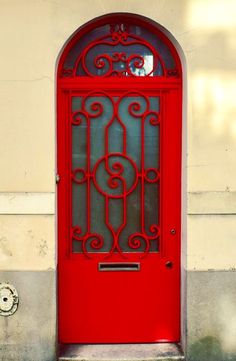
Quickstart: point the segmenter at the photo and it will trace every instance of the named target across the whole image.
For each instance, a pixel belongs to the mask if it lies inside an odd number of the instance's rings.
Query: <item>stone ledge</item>
[[[204,192],[188,192],[188,214],[191,215],[236,215],[236,191],[206,191]]]
[[[177,344],[163,343],[161,344],[131,344],[87,345],[82,345],[74,344],[61,346],[60,351],[60,355],[58,361],[184,361],[185,359],[181,350],[180,346]]]
[[[0,192],[0,215],[11,214],[24,214],[22,215],[33,214],[39,215],[43,214],[52,215],[55,213],[55,193],[51,192],[43,192],[45,193],[39,192],[10,192],[12,193],[4,192]]]

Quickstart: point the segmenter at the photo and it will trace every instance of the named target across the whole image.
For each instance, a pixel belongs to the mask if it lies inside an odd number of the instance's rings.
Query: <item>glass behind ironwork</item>
[[[82,36],[71,48],[64,62],[63,68],[61,76],[66,77],[87,76],[91,77],[98,76],[104,77],[115,76],[176,76],[177,72],[174,58],[168,46],[157,36],[145,28],[138,26],[120,23],[118,24],[109,24],[98,27]]]
[[[143,253],[159,251],[159,138],[160,107],[158,96],[148,96],[139,92],[130,91],[112,96],[104,92],[95,92],[82,96],[73,96],[71,105],[72,141],[72,228],[73,253],[114,252],[124,253],[129,252],[139,252]]]

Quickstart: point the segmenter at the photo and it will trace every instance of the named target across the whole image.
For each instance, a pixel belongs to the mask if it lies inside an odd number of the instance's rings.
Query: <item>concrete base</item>
[[[0,316],[0,361],[55,361],[56,357],[56,308],[55,271],[0,271],[0,282],[8,282],[16,288],[19,294],[19,306],[16,312],[11,316],[6,317]]]
[[[188,292],[187,301],[187,355],[186,357],[188,361],[236,361],[236,270],[230,271],[189,271],[187,275],[187,288]]]
[[[115,344],[105,345],[65,345],[61,347],[59,361],[181,361],[185,360],[183,354],[179,345],[173,344],[166,344]]]

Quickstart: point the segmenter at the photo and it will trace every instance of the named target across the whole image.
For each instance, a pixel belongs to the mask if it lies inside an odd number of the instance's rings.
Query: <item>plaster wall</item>
[[[236,168],[236,123],[234,115],[236,111],[234,96],[236,90],[235,73],[235,64],[236,44],[234,40],[236,21],[232,15],[236,9],[235,1],[227,0],[225,4],[217,0],[187,0],[177,1],[151,0],[146,4],[139,0],[131,0],[118,3],[107,0],[61,1],[1,0],[1,29],[0,38],[2,54],[0,61],[0,99],[1,119],[0,166],[1,170],[0,189],[6,199],[10,202],[13,193],[20,205],[21,213],[30,213],[27,207],[26,197],[35,197],[35,193],[39,193],[44,197],[55,191],[55,64],[64,43],[79,26],[95,17],[106,13],[120,11],[138,13],[151,18],[169,30],[179,43],[186,57],[187,86],[188,92],[187,101],[188,147],[187,151],[188,203],[188,211],[191,215],[191,220],[188,225],[188,242],[189,248],[188,269],[209,269],[199,256],[199,243],[195,241],[196,237],[195,227],[199,221],[193,214],[235,214]],[[229,261],[232,254],[214,252],[215,264],[211,264],[211,268],[216,268],[227,269],[236,265]],[[212,217],[211,227],[221,224],[224,229],[225,217]],[[2,197],[0,197],[0,214],[16,212],[7,208]],[[214,249],[214,233],[207,240]],[[47,212],[51,199],[44,210],[39,210],[38,214]],[[9,261],[9,267],[15,263],[14,254]],[[210,257],[212,252],[205,249],[205,258]],[[204,222],[200,225],[208,230],[208,224]],[[34,198],[35,208],[38,208]]]
[[[199,281],[200,273],[204,271],[208,278],[208,270],[229,272],[233,279],[236,262],[234,242],[236,235],[236,197],[236,104],[235,100],[236,86],[236,44],[235,40],[236,20],[236,2],[232,0],[150,0],[146,3],[142,0],[123,0],[119,2],[108,0],[0,0],[0,41],[1,47],[0,68],[0,107],[1,121],[0,144],[0,230],[0,268],[3,272],[0,280],[5,281],[4,271],[17,271],[25,277],[24,271],[33,272],[56,272],[56,241],[55,172],[56,147],[55,128],[56,114],[55,107],[56,61],[61,50],[66,41],[78,27],[97,16],[113,12],[128,12],[143,15],[152,19],[167,29],[181,46],[186,60],[184,70],[187,74],[185,87],[186,97],[184,127],[188,140],[183,155],[186,159],[187,189],[185,189],[187,219],[186,223],[187,233],[184,237],[183,258],[185,260],[187,276],[191,274],[191,285],[195,284],[200,289],[204,285]],[[189,341],[201,338],[201,332],[197,332],[190,326],[195,313],[190,306],[188,315]],[[187,305],[201,302],[197,292],[187,295]],[[215,287],[221,289],[225,280],[221,277]],[[224,317],[225,333],[230,315]],[[42,291],[42,283],[38,282],[38,293]],[[204,304],[204,309],[209,308],[209,299]],[[16,313],[14,317],[18,318],[21,323],[21,316]],[[55,281],[52,276],[51,281],[52,290]],[[232,291],[233,287],[227,287],[228,294]],[[220,340],[224,339],[222,335],[218,335]],[[12,360],[4,356],[5,361]],[[24,356],[24,361],[30,359]],[[51,303],[55,302],[52,296]]]

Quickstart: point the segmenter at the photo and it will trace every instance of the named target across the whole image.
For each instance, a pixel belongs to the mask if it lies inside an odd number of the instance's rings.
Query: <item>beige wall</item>
[[[236,47],[235,37],[236,25],[236,2],[232,0],[148,0],[124,0],[120,1],[102,0],[59,0],[55,1],[35,0],[0,0],[1,13],[0,32],[1,55],[0,60],[0,111],[1,117],[0,148],[0,167],[1,171],[0,184],[0,263],[2,269],[44,270],[55,267],[55,220],[54,214],[55,170],[55,66],[58,55],[64,43],[79,26],[95,17],[106,13],[123,11],[144,15],[158,22],[171,32],[180,44],[186,57],[187,83],[187,115],[184,126],[188,129],[187,168],[188,182],[188,232],[187,269],[230,269],[236,267],[236,256],[233,243],[236,236],[236,201],[236,105],[235,98],[236,90],[235,63]]]
[[[8,270],[49,270],[55,267],[54,255],[55,253],[55,244],[53,240],[55,239],[54,224],[54,217],[47,215],[0,215],[0,222],[1,235],[0,240],[0,259],[1,269]]]

